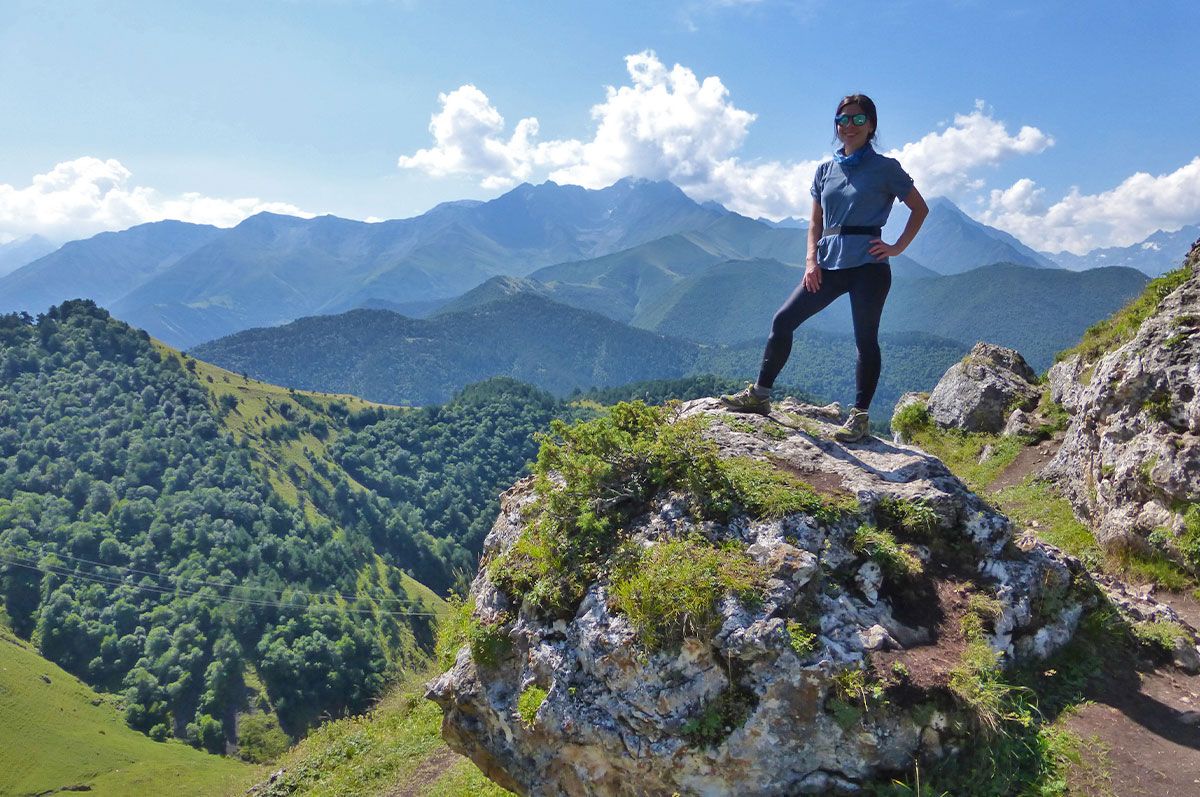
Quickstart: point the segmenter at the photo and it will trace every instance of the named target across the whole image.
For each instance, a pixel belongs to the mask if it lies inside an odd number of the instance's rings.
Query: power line
[[[157,594],[196,598],[216,603],[223,603],[261,607],[300,610],[307,610],[328,606],[349,614],[381,615],[400,617],[411,617],[418,616],[435,617],[439,615],[435,612],[395,611],[383,609],[376,610],[347,607],[334,607],[329,604],[311,603],[299,606],[278,601],[269,601],[229,596],[218,596],[178,587],[174,590],[152,585],[131,584],[108,577],[82,573],[51,565],[34,564],[0,555],[0,562],[48,574],[77,579],[112,587],[119,587],[150,592]]]
[[[221,582],[174,576],[142,570],[130,567],[100,562],[56,551],[39,550],[35,552],[31,548],[19,549],[24,553],[31,555],[35,553],[39,556],[51,555],[99,567],[104,567],[163,580],[169,582],[190,583],[219,588],[240,589],[278,594],[282,594],[284,590],[263,586],[240,583]],[[316,598],[339,598],[349,601],[356,600],[359,596],[333,592],[310,592],[302,590],[293,590],[293,594]],[[424,605],[421,601],[404,598],[378,598],[377,600],[406,605]]]

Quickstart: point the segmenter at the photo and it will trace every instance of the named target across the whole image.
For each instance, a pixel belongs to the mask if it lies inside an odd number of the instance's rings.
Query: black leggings
[[[856,369],[856,407],[864,411],[868,409],[876,389],[881,369],[881,354],[878,342],[878,331],[882,311],[891,283],[890,265],[872,263],[853,268],[822,270],[820,289],[815,293],[808,291],[802,281],[775,315],[765,349],[757,385],[770,388],[785,365],[791,352],[794,331],[802,323],[845,293],[849,292],[858,358]]]

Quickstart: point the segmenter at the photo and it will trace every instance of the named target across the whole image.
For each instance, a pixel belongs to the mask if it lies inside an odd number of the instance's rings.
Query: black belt
[[[882,233],[882,227],[844,225],[825,228],[822,233],[822,237],[834,236],[857,235],[865,235],[879,237]]]

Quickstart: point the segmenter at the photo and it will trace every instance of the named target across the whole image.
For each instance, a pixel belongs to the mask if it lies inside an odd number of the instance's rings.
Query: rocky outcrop
[[[830,440],[837,421],[820,408],[782,401],[771,418],[728,415],[710,398],[684,404],[680,419],[706,418],[705,434],[723,458],[742,457],[802,478],[822,496],[822,506],[765,518],[737,511],[723,520],[699,518],[687,493],[673,488],[656,493],[618,532],[638,552],[686,539],[745,554],[764,575],[756,596],[725,594],[709,631],[688,633],[679,646],[649,648],[614,599],[614,575],[607,571],[592,580],[574,611],[548,614],[496,585],[490,565],[527,535],[531,507],[541,499],[528,479],[506,492],[471,591],[472,621],[498,641],[486,658],[464,644],[452,668],[428,685],[428,696],[444,708],[443,736],[493,779],[521,795],[778,795],[855,793],[885,773],[907,769],[918,758],[944,755],[971,741],[974,723],[948,685],[968,643],[989,645],[1005,663],[1042,658],[1069,640],[1086,601],[1085,576],[1056,551],[1033,541],[1016,546],[1009,521],[968,490],[935,457],[875,439],[845,446]]]
[[[930,395],[927,406],[930,417],[939,427],[962,429],[966,431],[999,433],[1003,430],[1010,415],[1015,409],[1030,410],[1036,406],[1041,392],[1036,375],[1020,354],[1014,350],[982,342],[977,344],[965,358],[947,371]]]
[[[1186,279],[1165,297],[1128,342],[1089,364],[1077,356],[1055,366],[1050,375],[1052,394],[1072,415],[1063,445],[1045,473],[1057,481],[1077,513],[1091,524],[1099,540],[1108,546],[1141,545],[1148,539],[1168,549],[1177,548],[1185,535],[1188,510],[1200,500],[1200,252],[1200,244],[1188,255]]]

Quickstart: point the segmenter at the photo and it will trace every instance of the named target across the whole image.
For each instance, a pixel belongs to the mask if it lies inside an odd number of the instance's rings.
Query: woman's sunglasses
[[[845,114],[839,115],[835,117],[835,123],[839,126],[849,126],[852,122],[854,126],[861,127],[867,124],[868,118],[866,114],[861,113],[850,116]]]

